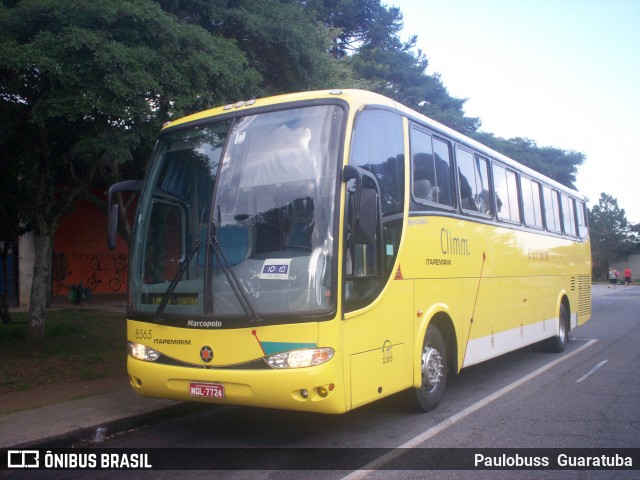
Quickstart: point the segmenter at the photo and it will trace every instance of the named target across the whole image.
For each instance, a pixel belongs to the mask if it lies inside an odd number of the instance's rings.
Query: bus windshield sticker
[[[289,280],[289,274],[290,266],[292,259],[266,259],[261,270],[260,279],[285,280]]]
[[[237,133],[234,142],[236,144],[241,144],[244,142],[246,133],[245,131]]]

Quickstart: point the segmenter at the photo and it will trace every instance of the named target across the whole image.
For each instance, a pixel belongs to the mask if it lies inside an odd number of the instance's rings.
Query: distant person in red
[[[625,282],[625,286],[628,287],[630,284],[631,280],[632,272],[629,266],[627,265],[626,269],[624,271]]]

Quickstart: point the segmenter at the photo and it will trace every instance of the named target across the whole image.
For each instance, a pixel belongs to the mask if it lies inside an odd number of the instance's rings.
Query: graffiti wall
[[[68,295],[68,288],[73,285],[81,285],[90,290],[93,294],[110,293],[126,293],[128,255],[122,254],[67,254],[56,251],[53,255],[52,270],[52,295]]]
[[[128,245],[119,237],[115,251],[108,250],[106,242],[107,219],[106,212],[87,200],[82,199],[75,203],[74,211],[62,220],[56,232],[54,240],[54,251],[52,261],[51,290],[53,295],[67,296],[71,286],[81,285],[96,295],[110,293],[126,293],[127,285]]]

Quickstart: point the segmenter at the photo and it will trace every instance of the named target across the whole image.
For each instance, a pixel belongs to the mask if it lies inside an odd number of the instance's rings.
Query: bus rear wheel
[[[559,313],[559,327],[558,334],[548,340],[548,346],[551,351],[557,353],[563,352],[568,342],[569,336],[569,319],[568,315],[567,310],[564,304],[561,303]]]
[[[416,388],[415,392],[417,403],[420,409],[426,412],[435,409],[441,400],[445,390],[447,375],[447,358],[445,344],[440,331],[435,325],[429,325],[426,332],[421,355],[421,373],[422,379],[420,388]]]

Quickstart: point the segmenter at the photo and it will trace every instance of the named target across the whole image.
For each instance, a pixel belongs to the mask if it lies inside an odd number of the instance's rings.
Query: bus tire
[[[414,389],[418,407],[423,411],[427,412],[435,409],[441,400],[445,390],[447,375],[447,358],[445,344],[439,329],[434,325],[429,325],[425,335],[421,356],[421,374],[422,376],[421,387]]]
[[[560,353],[564,351],[568,342],[569,336],[569,320],[567,311],[565,305],[561,302],[559,313],[559,331],[557,335],[549,339],[548,344],[549,350],[555,353]]]

